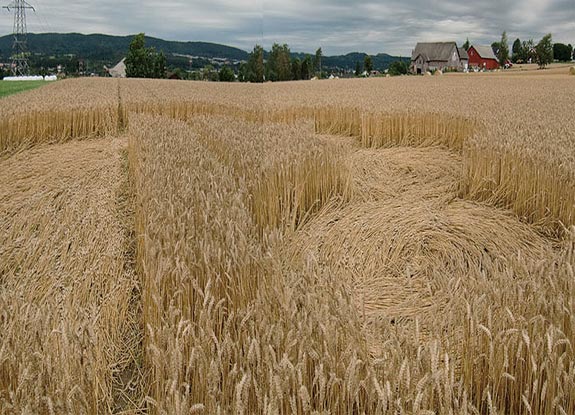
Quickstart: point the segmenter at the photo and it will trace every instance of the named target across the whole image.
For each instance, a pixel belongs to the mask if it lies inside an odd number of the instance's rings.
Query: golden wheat
[[[308,129],[263,123],[244,122],[228,117],[226,118],[197,118],[192,120],[191,125],[204,147],[210,150],[226,165],[232,168],[235,174],[245,180],[251,195],[251,207],[256,223],[262,228],[270,227],[295,229],[312,214],[337,195],[344,199],[349,197],[349,178],[345,171],[342,159],[335,148],[315,139]]]
[[[575,413],[574,343],[575,339],[575,229],[569,228],[575,221],[573,130],[565,122],[572,114],[571,80],[567,75],[554,72],[548,75],[526,73],[285,83],[260,85],[136,80],[79,80],[60,82],[25,95],[10,97],[0,113],[0,214],[0,413],[207,413],[281,414]],[[121,133],[127,128],[127,137],[47,146],[43,143]],[[120,155],[128,144],[129,169]]]
[[[43,143],[56,143],[66,141],[72,138],[79,138],[103,136],[116,133],[121,122],[119,115],[118,83],[113,80],[70,80],[70,81],[54,83],[38,90],[30,91],[20,96],[14,96],[6,98],[0,111],[0,156],[8,154]]]
[[[316,362],[323,364],[322,375],[344,376],[346,360],[358,353],[350,351],[330,362],[325,360],[325,352],[339,354],[350,345],[355,322],[340,314],[351,307],[348,302],[338,305],[339,312],[331,319],[325,315],[326,309],[311,311],[311,303],[301,308],[301,301],[313,301],[319,306],[329,300],[341,303],[343,298],[312,300],[313,292],[321,298],[326,294],[309,275],[280,270],[280,260],[269,254],[279,236],[270,226],[264,227],[265,237],[260,238],[256,222],[260,211],[248,209],[251,197],[263,190],[249,184],[262,179],[260,169],[279,160],[289,172],[289,163],[300,164],[299,160],[280,152],[298,143],[299,136],[281,132],[277,141],[263,142],[258,137],[262,131],[258,125],[239,125],[219,132],[211,131],[206,119],[195,120],[194,125],[197,134],[182,123],[159,118],[139,117],[130,126],[130,143],[139,209],[136,214],[138,223],[139,261],[143,274],[143,299],[144,321],[148,330],[146,338],[146,359],[155,380],[152,392],[153,407],[162,412],[201,404],[209,414],[218,410],[249,413],[298,408],[311,405],[302,390],[311,391],[319,379],[313,371]],[[243,160],[235,135],[241,132],[253,142],[244,145],[268,148],[264,158]],[[323,175],[330,179],[330,170],[317,170],[308,171],[308,181],[323,184],[308,188],[317,192],[316,199],[331,186],[337,191],[338,182],[323,181]],[[282,200],[291,208],[285,192],[292,190],[280,181],[291,179],[289,175],[280,175],[272,185],[266,187],[270,200]],[[323,324],[332,334],[328,337],[313,338],[315,324]],[[299,366],[308,354],[310,368]],[[352,403],[339,402],[345,413]],[[212,141],[213,153],[201,143]],[[173,180],[173,171],[178,171],[179,179]],[[309,291],[304,298],[299,294],[300,290]]]
[[[72,143],[45,148],[6,160],[0,166],[0,257],[0,413],[95,413],[116,411],[115,405],[131,396],[121,385],[121,376],[132,379],[131,365],[139,340],[137,316],[138,305],[132,301],[132,291],[136,286],[136,276],[129,265],[130,259],[128,235],[130,210],[121,156],[122,142],[116,138],[90,142]]]

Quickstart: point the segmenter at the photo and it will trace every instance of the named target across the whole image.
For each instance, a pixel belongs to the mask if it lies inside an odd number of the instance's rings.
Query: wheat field
[[[574,79],[567,72],[505,74],[295,82],[260,85],[126,79],[66,80],[3,100],[0,117],[0,414],[575,414],[575,156],[572,124]]]

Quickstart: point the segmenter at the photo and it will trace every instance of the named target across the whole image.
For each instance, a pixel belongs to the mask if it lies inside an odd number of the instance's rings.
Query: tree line
[[[306,80],[324,77],[322,47],[318,48],[314,55],[306,54],[301,57],[293,56],[288,45],[275,43],[267,53],[261,45],[255,45],[249,56],[248,60],[239,66],[237,76],[232,68],[224,65],[218,71],[210,65],[206,66],[202,71],[188,74],[178,68],[172,73],[180,78],[211,81],[230,82],[234,81],[259,83],[267,81],[275,82],[279,81]],[[166,58],[163,52],[158,52],[153,48],[146,48],[144,32],[134,37],[130,44],[125,62],[127,77],[151,78],[165,78],[167,73]],[[374,68],[373,61],[371,55],[364,55],[363,66],[357,61],[355,76],[370,75]],[[402,61],[391,62],[388,74],[395,75],[407,74],[408,70],[408,64]]]
[[[518,38],[513,42],[511,50],[509,48],[509,40],[505,30],[502,34],[500,41],[491,43],[491,46],[501,66],[505,66],[509,62],[516,64],[529,63],[537,63],[540,68],[544,68],[555,60],[562,62],[568,62],[572,60],[573,56],[573,47],[571,44],[553,43],[551,32],[547,34],[536,44],[533,39],[522,41]],[[462,47],[467,51],[471,46],[468,38]]]
[[[202,79],[214,81],[231,82],[238,80],[242,82],[252,82],[304,80],[323,77],[322,63],[323,55],[321,47],[317,49],[314,55],[307,54],[302,58],[292,56],[289,45],[274,43],[270,52],[266,52],[261,45],[255,45],[247,61],[240,65],[237,76],[233,69],[226,66],[222,67],[219,71],[209,70]],[[546,34],[536,45],[532,38],[523,42],[519,38],[514,41],[510,51],[507,33],[503,32],[500,41],[492,43],[492,47],[498,59],[501,66],[506,66],[508,62],[519,63],[537,63],[542,69],[555,59],[561,61],[571,61],[573,53],[573,48],[571,44],[553,43],[551,34]],[[145,37],[142,33],[135,36],[130,45],[126,59],[126,73],[127,77],[152,78],[166,78],[166,56],[152,48],[145,48]],[[355,76],[369,76],[373,70],[372,56],[366,55],[362,64],[356,61]],[[389,75],[399,75],[408,73],[408,65],[402,61],[396,61],[391,64],[388,71]],[[467,50],[471,47],[470,43],[468,38],[463,47]]]
[[[240,66],[238,79],[242,82],[257,82],[272,81],[307,80],[315,76],[321,79],[322,75],[322,60],[323,56],[322,49],[318,48],[314,56],[307,54],[303,59],[297,58],[293,58],[289,47],[286,43],[282,45],[274,43],[266,59],[266,53],[261,45],[256,45],[250,54],[248,61]]]
[[[506,32],[504,32],[498,46],[500,60],[504,56],[513,63],[537,63],[540,68],[544,68],[555,60],[554,59],[567,61],[571,60],[571,55],[572,47],[569,45],[570,52],[568,57],[564,57],[559,53],[554,52],[563,46],[568,47],[559,43],[554,44],[551,33],[546,34],[536,45],[532,38],[526,41],[521,41],[518,37],[513,43],[510,55]]]

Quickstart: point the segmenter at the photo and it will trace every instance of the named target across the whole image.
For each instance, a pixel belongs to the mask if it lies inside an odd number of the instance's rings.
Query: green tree
[[[292,80],[293,74],[292,75],[291,57],[291,53],[290,49],[286,43],[280,47],[278,56],[276,62],[278,72],[278,76],[280,81],[287,81]]]
[[[314,69],[318,75],[319,78],[321,78],[322,66],[322,62],[323,54],[322,49],[321,47],[317,49],[315,54],[313,63]]]
[[[165,78],[166,74],[166,65],[167,61],[164,52],[156,53],[153,48],[150,48],[151,57],[153,61],[153,69],[152,78]]]
[[[508,38],[505,30],[502,34],[501,39],[499,43],[499,48],[497,56],[499,61],[499,64],[503,67],[509,58],[509,51]]]
[[[361,74],[361,69],[360,62],[358,61],[356,61],[355,68],[355,76],[360,76]]]
[[[364,67],[368,74],[369,75],[373,69],[373,64],[372,59],[370,55],[365,55],[364,60]]]
[[[218,76],[219,74],[219,81],[222,82],[234,82],[235,80],[235,75],[232,69],[225,65],[220,69]]]
[[[572,56],[573,50],[572,46],[571,45],[567,45],[560,43],[555,43],[553,46],[553,51],[554,59],[564,62],[570,61]]]
[[[211,64],[207,64],[202,70],[202,80],[206,81],[217,82],[219,79],[219,75],[217,70]]]
[[[242,76],[244,81],[249,82],[257,82],[259,83],[264,82],[265,73],[264,60],[264,52],[263,48],[259,45],[255,45],[254,49],[250,54],[248,61],[244,68]]]
[[[281,45],[275,43],[272,47],[266,66],[266,79],[270,81],[287,81],[292,79],[291,66],[291,53],[287,44]]]
[[[146,78],[164,78],[166,70],[166,59],[164,54],[156,52],[154,48],[145,48],[145,33],[140,33],[133,38],[130,44],[125,62],[126,66],[126,73],[127,77]]]
[[[491,47],[495,55],[498,56],[500,47],[500,42],[493,42],[491,45]]]
[[[187,78],[186,74],[185,73],[181,68],[178,67],[173,70],[173,75],[175,75],[177,79],[183,80]]]
[[[471,45],[470,46],[470,42],[468,38],[467,38],[465,43],[464,43],[462,47],[463,47],[464,50],[468,51]]]
[[[247,63],[243,62],[245,63],[241,63],[239,68],[238,75],[238,80],[241,82],[247,82],[248,80],[247,71],[248,73],[248,67]]]
[[[301,80],[302,78],[302,62],[299,58],[295,58],[291,63],[291,67],[292,77],[293,80]]]
[[[549,33],[542,38],[535,48],[536,52],[536,61],[540,68],[544,68],[553,61],[553,48],[552,35]]]
[[[512,46],[512,59],[514,63],[516,63],[521,59],[523,58],[522,42],[518,37],[514,42]]]
[[[309,80],[311,77],[313,70],[313,64],[312,59],[310,55],[306,55],[306,56],[302,62],[301,67],[301,79],[305,80]]]
[[[392,76],[395,76],[407,74],[409,70],[408,64],[406,62],[402,61],[395,61],[390,64],[390,65],[388,69],[388,73]]]

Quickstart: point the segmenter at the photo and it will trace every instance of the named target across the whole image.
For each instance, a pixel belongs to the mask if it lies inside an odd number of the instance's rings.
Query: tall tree
[[[164,54],[156,52],[154,48],[145,48],[145,34],[141,33],[134,36],[129,47],[125,62],[126,66],[126,77],[147,78],[164,78],[166,69],[166,59]]]
[[[552,36],[549,32],[549,34],[545,35],[537,45],[535,49],[536,51],[536,61],[540,68],[544,68],[553,61],[553,49]]]
[[[301,71],[301,79],[305,80],[309,80],[311,77],[313,70],[313,64],[312,59],[310,55],[306,55],[303,61],[302,60]]]
[[[291,53],[289,48],[287,44],[279,45],[277,43],[273,45],[271,54],[270,61],[273,61],[274,69],[278,81],[290,81],[292,77],[291,68]]]
[[[503,67],[509,58],[509,51],[508,38],[505,30],[502,34],[501,39],[499,43],[499,48],[497,58],[498,56],[499,64]]]
[[[364,60],[364,68],[366,72],[367,70],[368,75],[370,74],[373,69],[373,64],[372,59],[370,55],[365,55]]]
[[[500,42],[493,42],[491,45],[491,47],[495,55],[498,56],[499,52],[500,44]]]
[[[287,44],[281,45],[275,43],[272,47],[267,64],[266,71],[268,75],[266,79],[273,81],[287,81],[292,79],[291,62],[291,53]]]
[[[126,66],[126,73],[127,77],[134,77],[145,78],[148,71],[149,61],[148,63],[147,52],[145,46],[145,36],[144,32],[139,34],[135,35],[130,44],[125,62]]]
[[[281,81],[288,81],[292,79],[291,52],[289,47],[287,44],[283,44],[280,48],[279,57],[278,55],[277,64],[279,79]]]
[[[463,47],[464,50],[468,51],[471,45],[470,46],[470,42],[468,38],[467,38],[465,43],[464,43],[462,47]]]
[[[322,49],[321,47],[317,49],[317,50],[314,57],[314,63],[313,61],[315,71],[318,73],[318,77],[322,78],[321,77],[322,67],[322,60],[323,56]]]
[[[241,63],[239,68],[238,75],[238,80],[241,82],[247,82],[248,80],[248,67],[247,63],[243,62],[245,63]]]
[[[553,45],[553,49],[554,59],[565,62],[571,60],[573,49],[571,45],[567,45],[560,43],[556,43]]]
[[[302,79],[302,63],[300,59],[299,58],[295,58],[291,63],[291,67],[292,77],[293,80],[298,80]]]
[[[361,72],[360,62],[358,61],[356,61],[355,68],[355,76],[360,76]]]
[[[514,42],[512,46],[512,58],[513,62],[517,63],[522,57],[522,45],[521,41],[518,37]]]
[[[152,77],[155,78],[166,78],[166,67],[167,61],[164,52],[156,53],[155,50],[151,47],[151,51],[154,67]]]
[[[243,77],[245,81],[251,82],[255,82],[259,83],[264,82],[265,69],[264,64],[264,52],[263,48],[259,45],[255,45],[254,49],[250,54],[248,61],[244,69]]]
[[[274,82],[278,80],[278,75],[276,66],[276,62],[277,58],[279,45],[277,43],[273,43],[271,52],[268,55],[267,60],[265,64],[265,79],[268,81]]]

